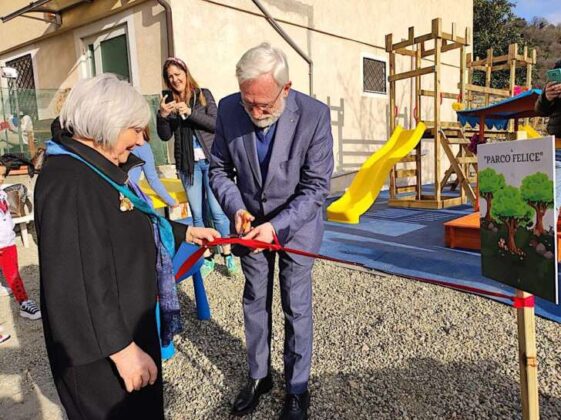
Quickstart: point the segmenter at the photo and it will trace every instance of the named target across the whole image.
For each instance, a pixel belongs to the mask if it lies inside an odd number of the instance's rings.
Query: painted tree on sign
[[[507,245],[509,251],[513,253],[520,254],[524,253],[521,249],[517,247],[515,240],[515,235],[518,228],[526,226],[530,223],[533,217],[534,210],[523,200],[519,189],[511,186],[506,186],[495,193],[493,202],[494,204],[490,215],[495,219],[501,221],[506,226],[508,234]]]
[[[479,172],[478,177],[478,187],[480,196],[486,200],[486,211],[485,220],[489,222],[491,221],[491,213],[493,198],[494,194],[506,185],[504,176],[502,174],[498,174],[493,168],[487,168]]]
[[[553,181],[544,173],[538,172],[523,178],[520,189],[522,197],[536,212],[536,219],[533,232],[536,236],[540,236],[544,233],[543,218],[548,208],[553,208],[554,201],[553,192]]]

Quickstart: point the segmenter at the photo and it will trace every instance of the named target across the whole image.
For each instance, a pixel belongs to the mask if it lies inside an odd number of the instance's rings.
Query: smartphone
[[[557,68],[557,69],[548,70],[547,73],[547,77],[548,81],[552,82],[561,83],[561,68]]]
[[[169,103],[174,101],[173,94],[171,90],[162,90],[162,97],[166,97],[165,102],[165,103]],[[166,96],[167,94],[167,98]]]

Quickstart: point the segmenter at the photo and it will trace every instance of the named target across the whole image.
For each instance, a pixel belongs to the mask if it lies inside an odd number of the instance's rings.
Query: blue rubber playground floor
[[[472,207],[468,205],[439,210],[392,208],[387,205],[388,195],[387,191],[382,191],[374,204],[361,218],[358,225],[341,224],[326,221],[323,244],[320,252],[325,255],[362,264],[367,268],[392,274],[447,282],[452,284],[468,286],[514,296],[514,289],[482,276],[481,272],[480,253],[468,250],[445,248],[443,223],[474,212]],[[561,307],[536,297],[536,313],[543,317],[561,323]],[[492,298],[503,303],[511,303],[499,298]]]

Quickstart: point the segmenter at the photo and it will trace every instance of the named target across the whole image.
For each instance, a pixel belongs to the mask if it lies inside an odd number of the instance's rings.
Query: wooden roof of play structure
[[[520,94],[490,105],[478,108],[462,110],[457,112],[458,120],[462,125],[469,125],[473,127],[484,122],[486,128],[506,129],[509,119],[531,118],[537,115],[534,109],[535,104],[542,91],[538,89],[531,89]]]

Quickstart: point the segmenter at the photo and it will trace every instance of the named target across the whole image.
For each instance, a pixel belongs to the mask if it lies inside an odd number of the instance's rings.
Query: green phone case
[[[547,77],[548,81],[557,82],[557,83],[561,83],[561,68],[559,68],[557,69],[548,70],[547,73]]]

